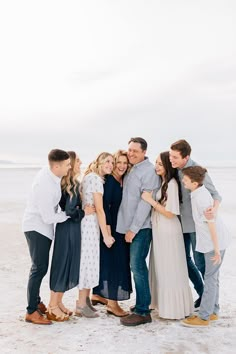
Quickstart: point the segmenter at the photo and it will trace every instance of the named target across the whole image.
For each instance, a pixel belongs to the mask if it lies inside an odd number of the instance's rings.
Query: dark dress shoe
[[[120,319],[120,323],[126,326],[135,326],[152,322],[152,318],[151,318],[150,314],[144,315],[144,316],[136,314],[137,313],[133,313],[129,315]]]
[[[40,314],[45,314],[47,310],[47,308],[43,302],[40,302],[37,307],[37,309],[42,313]]]
[[[51,325],[52,323],[51,321],[46,318],[36,310],[31,314],[27,313],[25,317],[25,321],[28,322],[30,322],[35,324],[44,325]]]

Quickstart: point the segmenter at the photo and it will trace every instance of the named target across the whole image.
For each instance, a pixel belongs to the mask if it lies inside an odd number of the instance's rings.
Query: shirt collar
[[[203,184],[202,186],[198,187],[198,188],[191,192],[191,196],[194,197],[201,193],[202,191],[205,187]]]
[[[190,166],[192,166],[192,162],[191,158],[189,158],[186,164],[181,168],[178,170],[181,170]]]
[[[143,161],[140,162],[132,166],[133,168],[137,168],[142,165],[147,163],[149,161],[148,157],[145,156]]]
[[[60,184],[61,182],[61,177],[56,176],[51,170],[50,167],[47,167],[48,172],[50,176],[51,176],[55,183]]]

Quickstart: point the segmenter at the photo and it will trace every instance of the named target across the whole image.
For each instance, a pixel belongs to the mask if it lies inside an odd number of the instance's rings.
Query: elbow
[[[101,208],[97,208],[99,209],[96,208],[96,212],[98,218],[99,217],[105,215],[104,212],[105,211]]]

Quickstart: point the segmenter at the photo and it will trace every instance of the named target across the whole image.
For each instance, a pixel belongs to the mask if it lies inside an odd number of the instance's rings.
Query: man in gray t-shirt
[[[146,263],[146,258],[148,254],[152,235],[150,215],[151,207],[148,203],[141,199],[141,195],[143,191],[150,191],[157,190],[160,186],[160,178],[155,172],[154,165],[150,163],[149,159],[145,156],[147,148],[147,142],[143,139],[139,137],[130,139],[128,149],[128,159],[132,166],[131,170],[125,177],[124,181],[122,201],[119,210],[117,224],[117,232],[124,234],[126,242],[130,243],[130,265],[133,273],[136,292],[136,304],[131,315],[121,318],[121,324],[128,326],[134,326],[152,321],[149,307],[151,299],[148,276],[148,269]]]
[[[190,191],[185,188],[182,181],[183,176],[182,169],[191,166],[199,165],[190,158],[191,151],[191,147],[187,141],[182,139],[172,144],[170,148],[170,161],[173,167],[178,169],[179,178],[181,183],[182,198],[182,202],[180,205],[181,222],[182,224],[185,247],[189,277],[199,297],[195,302],[195,310],[200,306],[201,298],[203,291],[203,281],[205,270],[205,262],[203,254],[195,250],[196,244],[196,237],[195,226],[192,214]],[[208,174],[207,173],[203,182],[214,200],[214,206],[205,211],[205,215],[207,219],[211,219],[216,212],[220,202],[221,198]],[[195,265],[193,262],[191,256],[191,247],[193,254]]]

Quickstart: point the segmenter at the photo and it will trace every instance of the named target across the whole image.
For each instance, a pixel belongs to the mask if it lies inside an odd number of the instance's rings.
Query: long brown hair
[[[75,163],[77,158],[77,154],[73,151],[68,151],[68,154],[70,158],[70,161],[71,167],[68,172],[66,176],[63,177],[61,181],[61,185],[62,191],[66,191],[70,196],[71,199],[73,195],[73,194],[77,194],[78,188],[78,183],[79,185],[78,178],[80,173],[75,172]]]
[[[169,155],[169,151],[165,151],[165,152],[160,153],[160,158],[162,163],[165,170],[165,174],[163,177],[163,183],[161,189],[161,197],[159,201],[161,203],[165,202],[167,199],[167,190],[169,181],[173,178],[176,180],[178,186],[179,198],[180,203],[182,203],[182,196],[181,187],[178,175],[178,170],[175,168],[173,168],[170,162]]]

